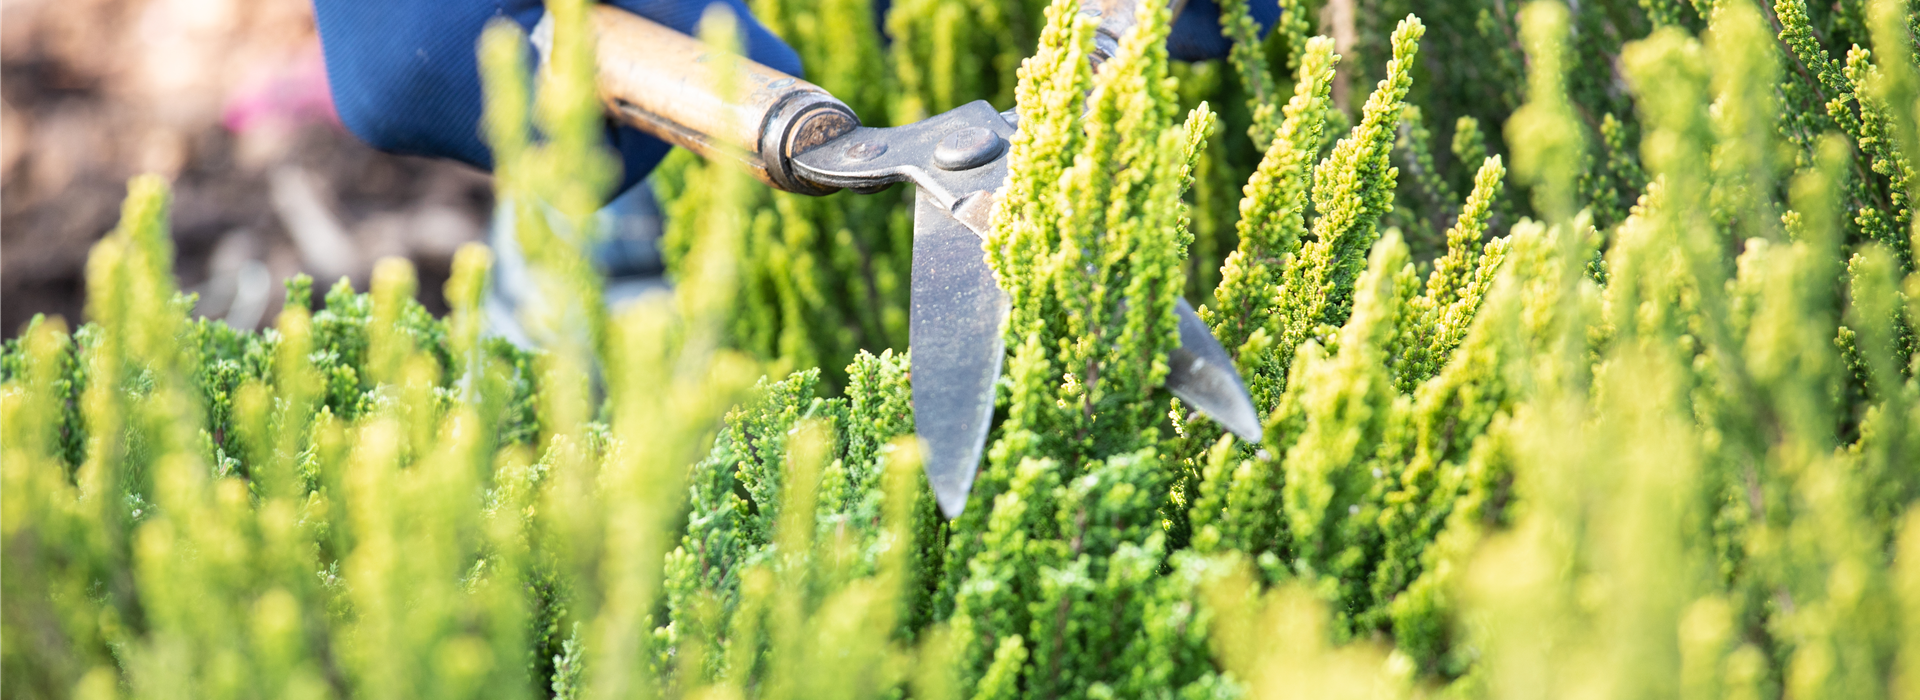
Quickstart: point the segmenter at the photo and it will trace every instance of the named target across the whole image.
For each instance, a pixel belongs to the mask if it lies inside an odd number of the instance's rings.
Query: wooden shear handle
[[[789,162],[792,157],[860,126],[853,111],[820,87],[742,57],[725,55],[732,63],[732,94],[724,94],[718,85],[717,67],[722,54],[696,39],[626,11],[599,4],[589,9],[596,38],[597,86],[608,112],[627,124],[711,159],[732,160],[745,165],[756,178],[779,189],[808,194],[826,194],[835,190],[799,178]]]

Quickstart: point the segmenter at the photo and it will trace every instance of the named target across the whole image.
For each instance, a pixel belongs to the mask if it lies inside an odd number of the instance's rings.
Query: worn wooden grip
[[[698,40],[641,17],[605,4],[590,9],[597,45],[598,91],[609,112],[628,124],[709,158],[734,160],[748,167],[755,177],[780,189],[813,194],[833,191],[798,178],[788,163],[789,158],[858,126],[857,118],[848,107],[817,86],[742,57],[718,52]],[[731,62],[731,95],[720,89],[722,61]]]

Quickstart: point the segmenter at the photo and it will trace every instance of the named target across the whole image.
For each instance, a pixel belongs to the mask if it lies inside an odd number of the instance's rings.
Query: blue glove
[[[360,139],[380,150],[403,154],[449,158],[491,171],[493,156],[481,137],[482,94],[477,65],[477,41],[487,23],[495,17],[510,18],[530,33],[545,9],[542,0],[313,0],[334,104],[343,124]],[[798,54],[751,17],[742,0],[614,0],[610,3],[680,32],[693,33],[708,4],[725,4],[741,22],[743,45],[751,59],[791,75],[802,75]],[[623,168],[618,191],[624,191],[654,168],[670,149],[667,143],[609,120],[607,128],[608,145],[618,152]]]

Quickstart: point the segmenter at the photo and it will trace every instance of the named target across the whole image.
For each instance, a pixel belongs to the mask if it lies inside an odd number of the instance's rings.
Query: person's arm
[[[477,41],[486,24],[496,17],[510,18],[530,33],[544,11],[541,0],[313,0],[331,89],[341,122],[360,139],[380,150],[402,154],[449,158],[491,171],[492,155],[480,136],[482,97],[476,57]],[[709,4],[725,4],[740,19],[743,45],[751,59],[791,75],[803,76],[797,54],[752,17],[741,0],[611,0],[612,4],[690,35]],[[1191,0],[1173,25],[1168,48],[1175,59],[1190,61],[1224,57],[1230,45],[1221,35],[1215,0]],[[668,143],[608,120],[607,144],[619,153],[623,168],[617,193],[640,181],[669,151]],[[1265,32],[1279,16],[1275,0],[1251,0],[1250,13]]]
[[[480,133],[482,97],[477,65],[477,41],[487,23],[497,17],[509,18],[530,32],[545,11],[540,0],[313,0],[332,94],[341,122],[360,139],[382,151],[454,159],[490,171],[492,156]],[[802,75],[798,55],[751,17],[742,0],[617,0],[611,3],[678,31],[693,33],[708,4],[724,4],[740,19],[743,45],[751,59],[793,75]],[[669,144],[608,120],[607,144],[619,153],[623,169],[617,193],[640,181],[668,153]]]

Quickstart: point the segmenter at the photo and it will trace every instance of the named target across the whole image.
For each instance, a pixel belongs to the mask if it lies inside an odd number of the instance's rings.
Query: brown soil
[[[0,12],[0,283],[0,334],[11,336],[36,313],[83,318],[85,257],[92,243],[113,228],[129,177],[156,172],[174,184],[171,223],[181,288],[201,295],[196,312],[247,327],[272,323],[285,278],[304,271],[325,286],[344,274],[361,290],[374,260],[395,255],[412,259],[420,272],[422,300],[438,311],[443,306],[440,290],[456,247],[482,237],[491,202],[490,178],[464,166],[374,152],[333,121],[318,81],[318,46],[306,0],[10,0]]]

